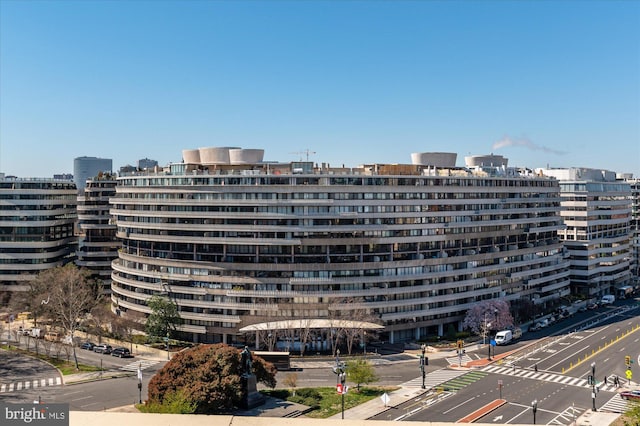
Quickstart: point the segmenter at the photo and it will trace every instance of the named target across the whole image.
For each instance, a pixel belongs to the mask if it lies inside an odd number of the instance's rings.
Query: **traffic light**
[[[457,348],[458,350],[462,350],[464,346],[464,341],[462,340],[458,340],[457,343]]]
[[[594,382],[594,376],[592,375],[588,375],[588,385],[592,386],[592,385],[596,384]]]
[[[628,367],[630,367],[631,363],[631,357],[627,355],[626,357],[625,355],[625,365]]]

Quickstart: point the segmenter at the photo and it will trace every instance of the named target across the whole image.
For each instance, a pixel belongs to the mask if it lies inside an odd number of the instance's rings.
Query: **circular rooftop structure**
[[[255,164],[263,162],[264,153],[264,149],[229,149],[229,154],[230,164],[240,165],[241,164]]]
[[[435,166],[436,167],[449,168],[454,167],[457,159],[457,153],[435,152],[424,152],[422,153],[411,153],[411,160],[413,165]]]
[[[208,147],[199,149],[200,157],[201,164],[206,165],[230,164],[230,150],[241,149],[238,147]]]
[[[186,149],[182,151],[183,162],[189,164],[200,164],[200,150],[198,149]]]
[[[504,166],[506,167],[508,163],[508,159],[500,155],[485,155],[465,156],[465,165],[468,167],[500,167]]]

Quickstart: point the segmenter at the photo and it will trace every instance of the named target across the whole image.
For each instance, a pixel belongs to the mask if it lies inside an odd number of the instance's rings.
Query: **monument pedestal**
[[[244,373],[241,377],[242,385],[242,397],[241,404],[242,408],[249,409],[259,406],[265,403],[266,398],[261,394],[257,390],[257,383],[256,376],[252,374],[248,375]]]

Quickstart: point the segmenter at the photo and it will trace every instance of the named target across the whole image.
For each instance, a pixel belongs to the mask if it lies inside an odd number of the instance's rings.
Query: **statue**
[[[241,352],[241,367],[243,371],[241,375],[242,391],[242,396],[240,406],[247,409],[256,407],[265,403],[266,399],[262,394],[257,391],[257,377],[252,372],[252,355],[247,345]]]
[[[250,375],[252,374],[252,356],[248,346],[245,346],[242,352],[241,353],[241,362],[243,370],[243,374]]]

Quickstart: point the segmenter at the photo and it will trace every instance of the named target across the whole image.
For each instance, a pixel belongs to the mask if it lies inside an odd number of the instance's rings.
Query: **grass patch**
[[[8,350],[30,356],[44,361],[51,364],[60,370],[63,375],[69,375],[84,372],[100,371],[100,367],[88,365],[80,364],[77,370],[73,361],[73,355],[68,362],[66,359],[48,356],[42,353],[37,354],[34,352],[29,351],[10,345],[1,345],[2,349]]]
[[[341,412],[342,408],[342,395],[337,394],[335,387],[323,387],[319,388],[300,388],[295,391],[295,397],[291,391],[282,389],[274,390],[263,390],[262,393],[273,397],[308,406],[313,409],[305,415],[312,418],[327,418],[332,416]],[[344,409],[347,410],[380,396],[384,393],[398,389],[398,387],[368,387],[361,387],[360,392],[354,388],[344,395]]]

